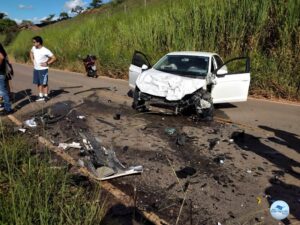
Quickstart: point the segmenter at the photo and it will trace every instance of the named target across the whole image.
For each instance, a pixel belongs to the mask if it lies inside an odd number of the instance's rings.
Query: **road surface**
[[[245,215],[252,216],[252,219],[265,218],[265,224],[278,224],[268,214],[269,201],[264,198],[261,206],[257,205],[256,198],[271,195],[273,200],[284,200],[289,203],[291,210],[290,222],[300,220],[299,194],[300,180],[300,104],[286,104],[250,98],[246,103],[226,104],[216,106],[215,118],[218,123],[196,124],[184,117],[142,114],[138,115],[130,108],[131,98],[127,96],[129,89],[127,81],[102,77],[97,79],[88,78],[82,74],[55,70],[49,70],[49,83],[52,97],[50,101],[45,103],[31,101],[30,95],[37,95],[36,88],[32,83],[32,67],[27,65],[14,64],[15,75],[12,87],[15,94],[14,106],[18,111],[13,115],[22,121],[29,118],[32,113],[59,102],[71,101],[80,104],[84,98],[90,100],[76,109],[88,117],[89,126],[105,143],[114,145],[120,160],[133,165],[140,164],[146,168],[142,176],[137,178],[133,177],[121,180],[128,185],[137,182],[139,187],[147,188],[149,195],[165,191],[166,197],[174,193],[177,198],[181,198],[176,185],[176,180],[173,176],[174,169],[166,163],[164,155],[172,159],[173,167],[178,170],[188,165],[197,171],[196,176],[192,177],[190,190],[192,194],[189,198],[196,204],[193,209],[198,212],[193,216],[199,218],[219,218],[225,221],[232,219],[228,224],[244,224],[240,220],[251,221]],[[190,144],[180,148],[175,144],[173,139],[165,134],[165,129],[171,127],[188,135]],[[92,88],[109,88],[113,91],[93,94],[94,90],[75,94]],[[114,120],[113,116],[119,110],[123,110],[122,120]],[[71,136],[65,126],[61,120],[59,130]],[[224,165],[215,164],[218,156],[225,157]],[[230,139],[235,130],[239,130],[239,136],[234,138],[234,145]],[[170,210],[166,210],[166,214],[171,218],[176,218]],[[216,139],[220,141],[215,143],[217,147],[212,147],[210,140]],[[58,129],[47,131],[50,138]],[[187,218],[189,218],[189,209],[185,208]],[[229,205],[223,209],[215,206]],[[254,214],[257,210],[263,215]],[[181,181],[189,182],[185,177]],[[162,197],[154,195],[153,199]],[[208,210],[203,212],[202,207]],[[202,202],[202,206],[196,205]]]
[[[263,100],[254,99],[250,98],[247,102],[217,106],[218,109],[216,113],[218,115],[224,116],[229,119],[238,123],[246,124],[252,127],[265,126],[271,127],[273,129],[281,130],[299,135],[300,133],[300,104],[286,104]],[[49,80],[50,90],[59,90],[65,87],[70,87],[83,86],[80,88],[75,88],[65,89],[72,93],[90,88],[105,87],[116,87],[120,95],[127,95],[129,88],[127,81],[107,78],[103,77],[96,79],[86,77],[82,74],[78,73],[55,70],[50,70],[49,75]],[[14,64],[15,76],[13,83],[13,91],[17,93],[31,88],[33,95],[36,95],[36,88],[32,83],[32,67],[28,65]]]

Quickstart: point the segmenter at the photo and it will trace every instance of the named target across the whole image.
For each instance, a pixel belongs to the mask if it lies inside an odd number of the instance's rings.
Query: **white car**
[[[198,115],[202,117],[212,117],[213,113],[213,104],[220,103],[242,102],[247,100],[250,83],[250,59],[247,57],[241,57],[229,60],[225,64],[218,54],[207,52],[172,52],[164,56],[152,67],[144,54],[135,50],[129,70],[129,86],[134,89],[134,95],[133,108],[140,110],[146,110],[152,105],[163,107],[173,107],[176,114],[193,107]]]

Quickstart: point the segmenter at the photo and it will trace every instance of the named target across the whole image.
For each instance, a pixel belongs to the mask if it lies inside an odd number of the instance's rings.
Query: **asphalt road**
[[[244,135],[239,142],[235,142],[235,145],[228,145],[232,148],[229,151],[235,159],[234,161],[239,167],[243,171],[249,168],[265,167],[265,172],[260,179],[255,178],[250,185],[257,194],[266,193],[271,193],[278,197],[283,197],[291,202],[292,213],[295,218],[299,219],[298,207],[295,206],[299,204],[297,201],[292,202],[291,198],[297,200],[300,186],[300,122],[300,104],[281,103],[250,98],[247,102],[231,104],[216,105],[215,120],[221,122],[232,121],[232,125],[230,124],[223,127],[225,131],[229,129],[244,129]],[[114,122],[112,116],[115,112],[114,110],[125,102],[130,103],[131,99],[127,95],[129,89],[127,81],[101,77],[97,79],[92,78],[88,78],[82,74],[55,70],[50,70],[49,77],[49,84],[52,97],[50,101],[46,103],[38,102],[33,102],[29,96],[37,94],[36,88],[32,83],[32,66],[28,65],[14,64],[15,75],[12,85],[12,91],[15,93],[14,106],[18,111],[13,115],[17,118],[22,121],[32,116],[31,112],[35,112],[57,102],[71,101],[77,103],[82,102],[83,98],[90,96],[93,92],[93,88],[110,88],[113,92],[98,93],[99,99],[104,102],[108,102],[107,98],[117,105],[111,112],[109,108],[104,108],[102,104],[98,104],[98,98],[90,97],[95,100],[88,104],[95,104],[91,118],[94,116],[100,116],[112,123]],[[136,127],[140,126],[139,121],[135,120],[129,122],[125,120],[119,120],[127,125],[119,124],[121,126],[130,130],[124,133],[133,142],[129,144],[121,140],[116,141],[123,146],[136,146],[137,139],[132,137],[138,137],[139,131]],[[179,119],[171,117],[167,119],[159,121],[164,125],[169,127],[173,126],[173,120],[177,122],[174,126],[187,126],[187,120],[183,116]],[[196,124],[198,139],[204,141],[209,138],[209,132],[204,131],[211,128],[209,122],[207,128],[202,128]],[[281,181],[280,185],[272,183],[273,172],[280,170],[285,174]],[[101,137],[105,138],[108,135],[106,131],[92,123],[95,132],[104,132]],[[246,153],[249,155],[248,159],[241,163],[237,160],[239,155]],[[218,146],[221,146],[227,143],[230,136],[222,133],[219,140],[226,140]],[[152,148],[150,143],[154,143],[155,140],[145,141],[145,146],[140,150],[144,151],[148,145]],[[79,107],[84,116],[84,111],[88,111],[87,104],[82,107]],[[144,114],[140,119],[147,120],[151,115]],[[119,132],[115,134],[113,129],[113,138],[117,137],[121,138]],[[74,93],[92,89],[92,90],[78,94]],[[228,150],[220,147],[220,153]],[[232,164],[226,162],[227,167]],[[139,140],[145,137],[142,135]],[[268,162],[268,164],[263,164],[263,162]],[[131,155],[135,156],[136,152]],[[145,155],[143,151],[141,155]],[[217,152],[209,152],[212,154]],[[131,112],[131,109],[126,109]]]
[[[239,123],[256,128],[259,126],[266,126],[273,129],[280,130],[294,134],[300,135],[300,104],[295,104],[281,103],[264,100],[252,99],[251,97],[247,102],[221,105],[217,106],[216,116],[219,117],[229,119],[237,123]],[[91,88],[106,87],[116,87],[117,91],[120,95],[127,95],[128,91],[129,91],[128,82],[123,80],[119,80],[103,77],[96,79],[86,77],[82,74],[55,70],[50,70],[49,79],[50,90],[60,90],[63,88],[70,93]],[[27,89],[32,89],[31,94],[36,95],[36,88],[32,83],[32,66],[28,65],[14,64],[15,76],[13,83],[13,93],[21,92]],[[25,112],[27,107],[24,107],[23,112]],[[83,86],[80,88],[75,88],[78,86]]]

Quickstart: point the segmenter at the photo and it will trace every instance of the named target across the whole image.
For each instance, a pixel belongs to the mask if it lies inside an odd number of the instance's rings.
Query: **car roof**
[[[176,52],[171,52],[166,55],[186,55],[199,56],[212,57],[214,55],[218,55],[218,54],[210,52],[206,52],[192,51],[180,51]]]

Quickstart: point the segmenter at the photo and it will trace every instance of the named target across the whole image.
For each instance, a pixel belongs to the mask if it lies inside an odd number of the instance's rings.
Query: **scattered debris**
[[[111,91],[113,90],[109,87],[100,87],[98,88],[92,88],[85,90],[74,93],[74,95],[75,95],[87,92],[91,91],[102,90],[106,90]]]
[[[264,172],[266,171],[261,167],[257,167],[257,170]]]
[[[129,167],[129,168],[122,171],[118,171],[118,172],[110,176],[102,178],[100,178],[98,179],[102,181],[112,179],[124,176],[132,175],[137,174],[141,174],[143,171],[143,167],[141,166],[136,166],[132,167]]]
[[[33,118],[28,120],[27,120],[24,122],[26,126],[33,128],[37,127],[37,122],[36,124],[35,118]]]
[[[97,168],[97,171],[96,169],[98,177],[101,178],[107,177],[112,175],[115,174],[114,170],[108,167],[105,166]]]
[[[105,119],[100,118],[96,118],[96,120],[100,122],[110,126],[114,128],[115,128],[117,127],[113,124],[104,120]]]
[[[88,150],[88,151],[93,149],[93,148],[90,143],[89,143],[87,139],[84,138],[83,141],[84,147],[85,145],[86,150]]]
[[[79,86],[75,86],[65,87],[61,87],[61,89],[73,89],[80,88],[84,87],[81,85]]]
[[[77,118],[82,120],[86,118],[85,116],[79,115]]]
[[[115,120],[120,120],[121,116],[121,114],[120,113],[116,113],[113,118]]]
[[[224,164],[225,160],[225,156],[224,155],[220,155],[216,157],[212,160],[215,162],[219,164]]]
[[[65,150],[69,148],[72,148],[81,149],[82,147],[80,143],[73,142],[69,144],[67,143],[60,143],[58,147],[63,149]]]
[[[249,168],[246,172],[249,174],[253,173],[252,172]]]
[[[243,142],[245,137],[245,132],[244,130],[242,131],[236,131],[232,133],[231,138],[232,140],[233,138],[234,142]]]
[[[281,170],[274,170],[273,169],[272,174],[276,176],[275,177],[279,178],[280,177],[284,177],[285,173],[285,171]]]
[[[191,167],[186,167],[178,171],[176,171],[176,173],[177,177],[181,179],[186,178],[189,176],[191,176],[195,174],[196,172],[197,171],[193,168]]]
[[[80,167],[84,167],[85,165],[83,161],[84,160],[79,159],[77,162]]]
[[[257,199],[257,204],[260,205],[262,201],[263,200],[259,197],[255,198]]]
[[[220,139],[219,138],[215,138],[213,139],[208,139],[209,145],[209,150],[213,150],[216,145],[220,143]]]
[[[177,135],[176,140],[176,144],[180,146],[184,146],[186,142],[186,139],[187,137],[185,133]]]
[[[115,152],[113,149],[109,149],[103,146],[98,138],[93,136],[89,131],[85,130],[84,132],[83,130],[78,132],[78,133],[82,138],[83,145],[88,154],[90,155],[85,157],[85,164],[89,171],[93,173],[100,180],[106,180],[124,176],[135,174],[139,174],[143,172],[143,166],[137,166],[126,168],[118,159]],[[111,173],[111,170],[115,173],[108,176],[103,177],[99,177],[99,173],[102,175],[106,174],[106,175]],[[99,169],[97,172],[97,168],[106,167],[111,169],[112,170],[105,169]]]
[[[169,135],[173,135],[176,131],[176,128],[165,128],[165,133]]]
[[[25,133],[27,131],[25,130],[27,129],[21,128],[17,130],[21,131],[19,132]]]

